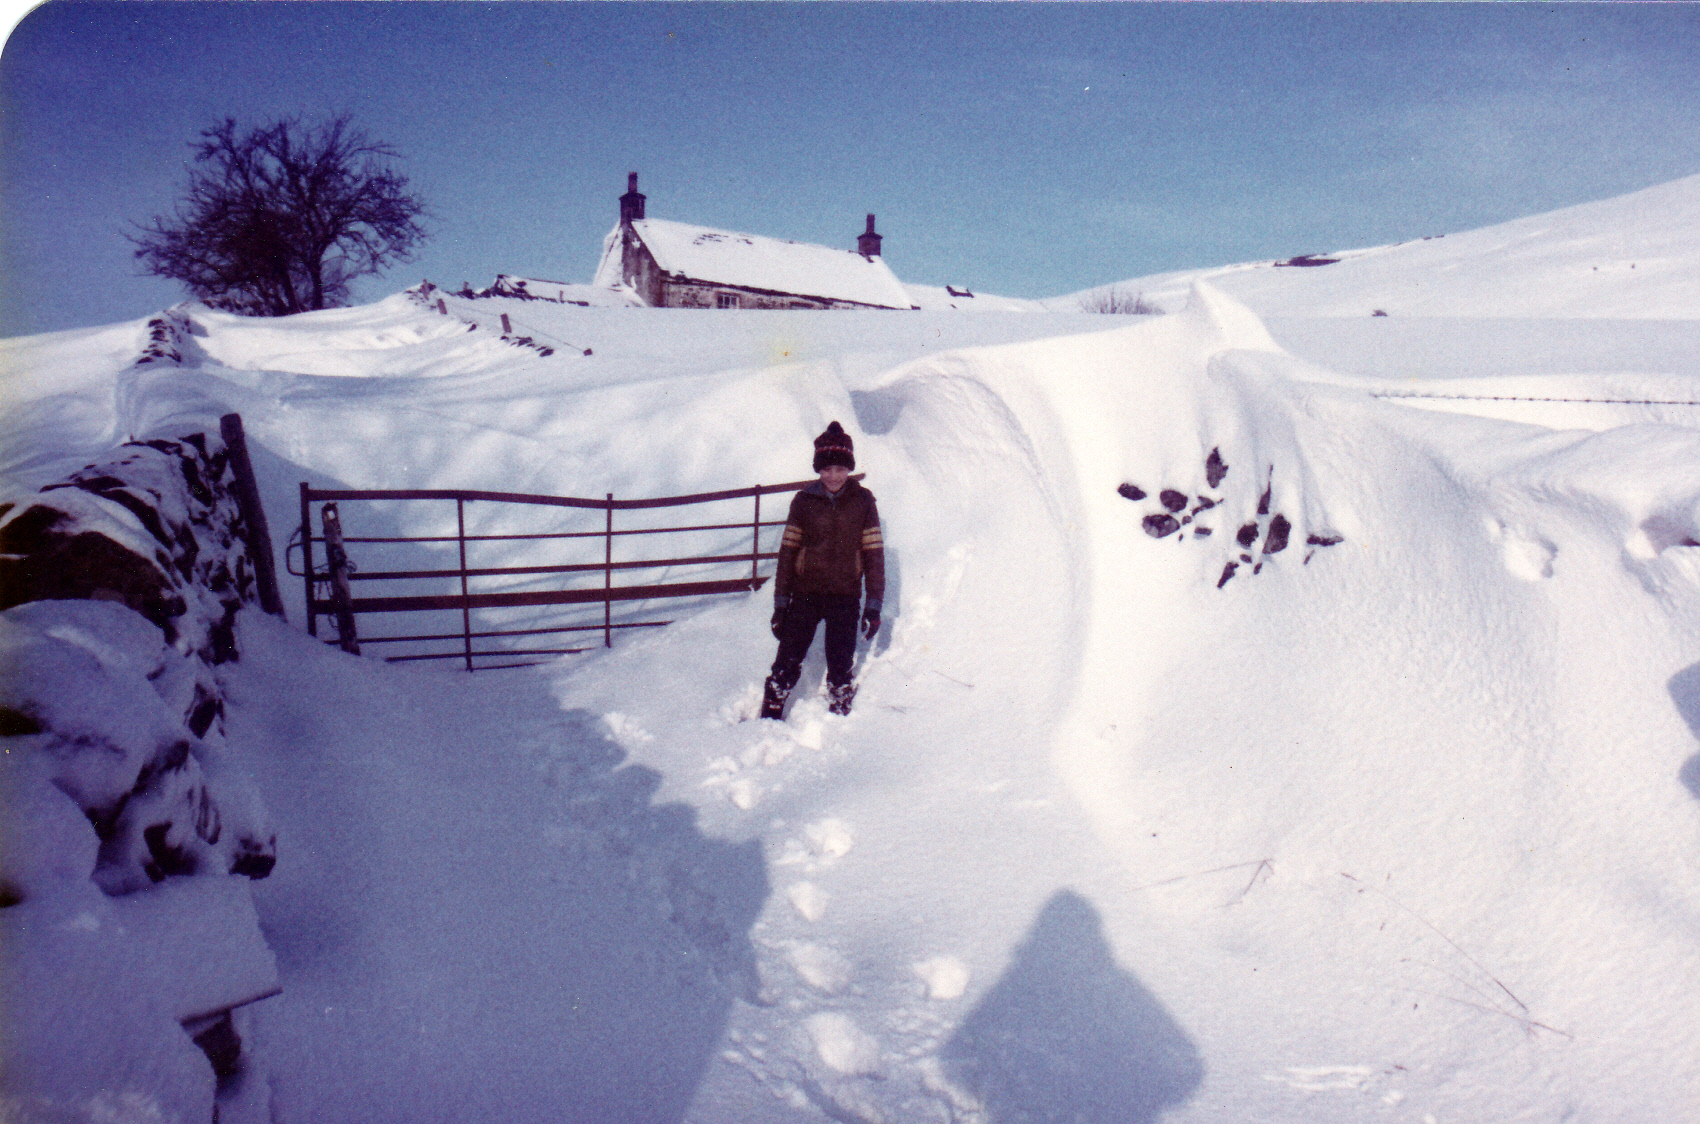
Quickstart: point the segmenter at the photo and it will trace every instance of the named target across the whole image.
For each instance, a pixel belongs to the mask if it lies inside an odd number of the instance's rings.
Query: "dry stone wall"
[[[276,970],[257,925],[246,885],[273,870],[276,836],[254,786],[227,754],[220,668],[240,658],[234,621],[259,593],[229,454],[218,437],[192,435],[124,444],[112,456],[36,493],[0,502],[0,790],[7,812],[0,826],[0,941],[7,949],[5,989],[18,1022],[7,1044],[0,1104],[30,1106],[44,1119],[82,1119],[100,1096],[119,1096],[183,1119],[240,1119],[235,1088],[257,1089],[239,1029],[242,1007],[277,990]],[[129,971],[124,965],[184,965],[183,971]]]

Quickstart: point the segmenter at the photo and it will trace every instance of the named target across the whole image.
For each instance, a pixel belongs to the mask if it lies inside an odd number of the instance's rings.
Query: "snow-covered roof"
[[[631,223],[662,270],[694,280],[885,307],[907,309],[912,305],[906,290],[880,257],[866,258],[854,251],[702,227],[667,220],[643,219]]]

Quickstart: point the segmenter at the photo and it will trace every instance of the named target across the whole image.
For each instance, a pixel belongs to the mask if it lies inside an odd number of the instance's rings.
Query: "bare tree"
[[[1118,286],[1112,286],[1107,289],[1095,290],[1082,296],[1079,303],[1082,311],[1096,313],[1138,315],[1160,315],[1163,311],[1159,306],[1145,298],[1142,292],[1130,295]]]
[[[411,259],[413,248],[424,238],[422,201],[407,191],[407,180],[389,165],[398,154],[386,143],[373,141],[341,116],[316,127],[289,118],[241,132],[232,118],[201,133],[185,194],[171,217],[157,216],[131,237],[148,272],[182,281],[193,295],[216,307],[251,315],[278,316],[345,304],[350,280]]]

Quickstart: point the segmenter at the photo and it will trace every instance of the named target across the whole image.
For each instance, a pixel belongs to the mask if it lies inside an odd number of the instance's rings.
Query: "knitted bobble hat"
[[[829,465],[841,465],[848,469],[854,469],[855,463],[852,438],[843,429],[839,422],[834,419],[823,433],[816,437],[814,442],[815,448],[813,463],[814,470],[818,472]]]

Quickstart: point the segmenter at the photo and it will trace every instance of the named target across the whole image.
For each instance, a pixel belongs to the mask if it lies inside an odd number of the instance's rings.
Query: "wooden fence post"
[[[307,628],[309,636],[317,636],[316,623],[313,556],[312,545],[312,531],[310,519],[310,485],[304,481],[300,483],[300,528],[303,550],[303,563]]]
[[[761,487],[758,483],[755,487],[754,500],[754,514],[752,522],[752,550],[751,557],[752,571],[751,576],[752,586],[758,576],[759,552]]]
[[[270,534],[248,452],[240,414],[232,413],[220,417],[220,430],[235,480],[235,496],[243,521],[243,539],[254,566],[258,597],[262,610],[283,619],[287,619],[278,587]]]
[[[348,559],[344,548],[339,516],[336,503],[325,503],[321,512],[332,591],[332,604],[339,631],[340,648],[348,654],[359,655],[360,651],[356,630],[349,579]]]

